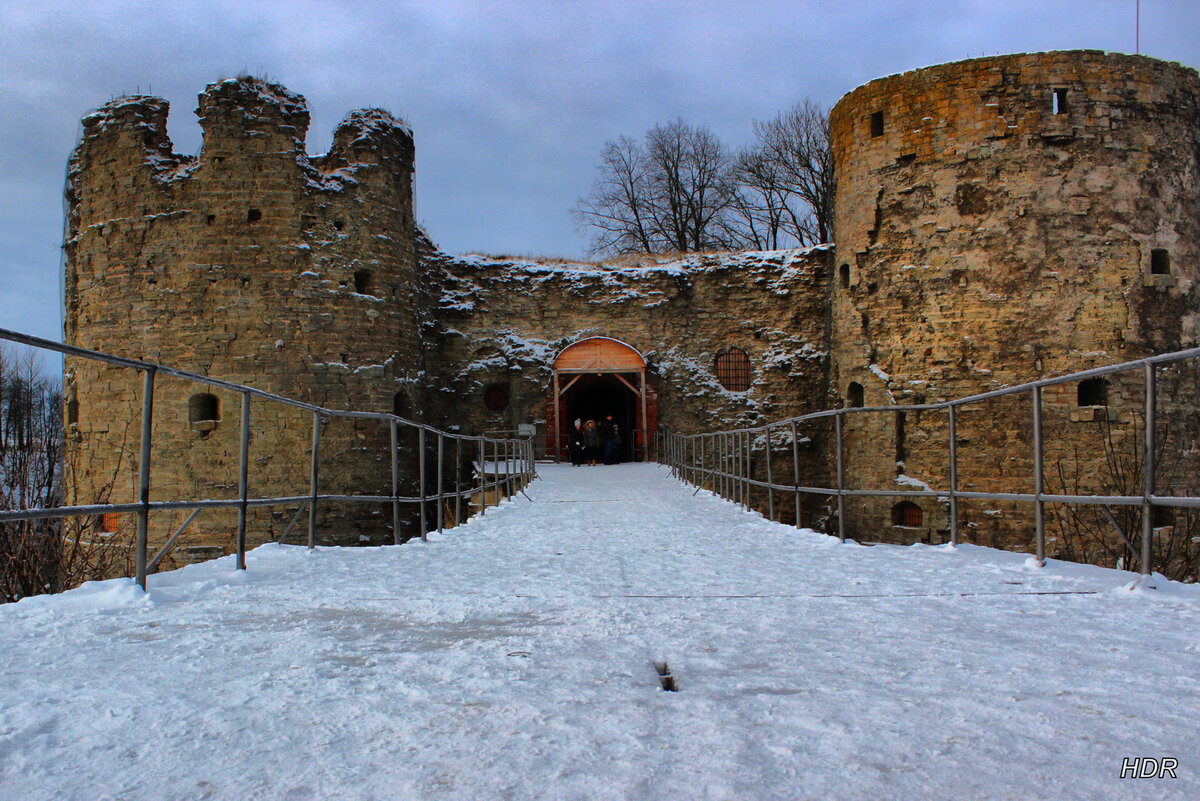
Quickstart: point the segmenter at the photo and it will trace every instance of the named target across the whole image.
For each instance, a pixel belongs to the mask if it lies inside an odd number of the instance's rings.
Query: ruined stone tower
[[[752,425],[846,405],[886,407],[939,401],[1193,345],[1200,336],[1200,308],[1195,285],[1200,244],[1200,80],[1192,69],[1141,57],[1075,51],[978,59],[881,78],[846,94],[829,119],[836,170],[835,243],[803,251],[630,258],[603,265],[441,254],[412,222],[412,134],[384,111],[355,111],[338,128],[329,154],[310,158],[303,147],[308,117],[303,98],[257,79],[240,78],[211,85],[199,98],[205,144],[197,158],[174,154],[166,132],[167,103],[149,97],[119,98],[88,117],[70,169],[66,275],[66,342],[175,366],[333,408],[398,413],[473,434],[536,433],[539,453],[559,454],[570,419],[613,413],[628,436],[626,458],[645,458],[656,427],[693,432]],[[1048,492],[1140,492],[1109,473],[1112,447],[1137,438],[1143,387],[1135,375],[1058,386],[1043,393]],[[228,498],[237,490],[238,396],[164,379],[157,393],[153,487],[162,498]],[[69,359],[65,379],[73,502],[130,499],[141,392],[135,375]],[[948,486],[948,416],[891,410],[846,418],[845,453],[850,489],[895,490]],[[1030,407],[1025,395],[964,408],[958,421],[959,490],[1028,493],[1033,489]],[[305,495],[312,415],[276,408],[252,418],[255,495]],[[323,436],[324,493],[390,494],[387,427],[331,421]],[[847,506],[848,533],[859,538],[939,541],[948,526],[944,499],[860,498]],[[824,418],[800,428],[792,442],[773,442],[775,478],[799,471],[801,484],[827,486],[834,472],[833,423]],[[965,541],[1027,548],[1029,506],[966,500],[959,506]],[[386,514],[331,505],[323,511],[329,542],[391,541]],[[1160,404],[1200,432],[1200,381],[1163,369]],[[227,550],[233,527],[219,513],[205,513],[183,544]],[[252,543],[278,535],[291,509],[260,511],[250,527]],[[824,494],[804,500],[804,522],[829,525],[833,510]],[[755,442],[756,469],[765,473],[766,442]],[[775,509],[790,520],[789,499]]]
[[[1195,286],[1200,225],[1200,81],[1193,69],[1142,57],[1077,51],[985,58],[921,69],[867,83],[841,99],[830,116],[837,175],[835,236],[837,268],[832,349],[837,391],[848,405],[880,406],[937,401],[1195,345],[1200,324]],[[848,433],[848,458],[858,486],[947,485],[947,415],[856,415]],[[1065,482],[1103,472],[1104,440],[1114,428],[1136,424],[1130,410],[1140,407],[1142,390],[1135,377],[1046,390],[1047,454],[1066,463]],[[1030,492],[1032,475],[1028,401],[1024,396],[970,408],[959,428],[962,489]],[[975,503],[965,508],[971,526],[987,529],[988,545],[1025,536],[1027,521],[1005,526],[1014,513],[1000,503]],[[855,503],[851,516],[862,530],[888,522],[890,501],[879,499]],[[930,532],[946,525],[943,506],[923,500],[916,518]]]
[[[422,407],[416,398],[420,351],[412,198],[413,142],[409,129],[382,110],[353,111],[337,128],[329,154],[311,158],[304,148],[309,115],[303,97],[256,78],[236,78],[209,86],[198,100],[204,142],[198,158],[174,154],[166,129],[168,103],[153,97],[120,97],[88,116],[69,169],[65,342],[177,367],[333,408],[409,413]],[[155,393],[153,484],[157,497],[229,497],[236,489],[240,397],[178,380],[163,380]],[[80,360],[67,361],[65,387],[75,502],[129,500],[135,468],[141,388],[137,375]],[[255,495],[303,494],[312,420],[300,411],[277,409],[252,418]],[[389,434],[336,420],[327,423],[331,464],[325,470],[347,493],[390,489],[385,444],[378,460],[349,459]],[[385,541],[384,517],[329,507],[327,532],[338,541]],[[198,517],[194,540],[212,545],[211,532],[231,530],[218,512]],[[251,529],[259,541],[278,534],[265,512]]]

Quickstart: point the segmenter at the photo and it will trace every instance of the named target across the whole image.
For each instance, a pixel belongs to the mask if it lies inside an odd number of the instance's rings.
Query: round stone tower
[[[68,168],[64,341],[79,346],[169,365],[332,408],[408,413],[423,406],[415,401],[420,370],[415,229],[412,213],[413,140],[408,128],[381,110],[354,111],[337,127],[329,154],[310,158],[304,147],[309,114],[303,97],[256,78],[236,78],[210,85],[198,98],[204,145],[197,157],[174,154],[166,129],[168,103],[155,97],[116,99],[83,120],[83,135]],[[236,492],[240,395],[174,379],[162,379],[156,389],[152,490],[154,499],[221,498]],[[73,358],[65,369],[70,473],[68,482],[74,502],[128,501],[136,468],[141,387],[138,375]],[[311,438],[311,414],[261,405],[252,414],[252,496],[304,494]],[[386,430],[332,420],[322,447],[323,492],[391,493]],[[326,511],[327,542],[390,541],[389,517],[363,507]],[[213,545],[231,528],[218,512],[204,512],[181,541],[184,560],[191,542]],[[260,541],[277,535],[290,514],[275,508],[250,527]],[[166,520],[154,527],[164,538],[170,531]]]
[[[831,111],[830,124],[837,179],[832,349],[835,384],[845,404],[879,406],[941,400],[1194,345],[1200,331],[1195,283],[1200,230],[1200,80],[1193,69],[1144,57],[1072,51],[983,58],[931,67],[873,81],[846,95]],[[863,486],[948,486],[946,415],[856,415],[847,432],[848,457]],[[961,489],[1032,491],[1029,405],[1023,397],[972,407],[960,427]],[[1113,378],[1106,386],[1055,388],[1046,392],[1049,455],[1104,454],[1098,440],[1132,421],[1141,403],[1141,385]],[[858,503],[853,516],[859,529],[917,528],[935,542],[947,526],[941,504],[921,501],[921,512],[905,511],[892,499]],[[1009,506],[979,503],[967,510],[980,541],[999,544],[1027,528]]]

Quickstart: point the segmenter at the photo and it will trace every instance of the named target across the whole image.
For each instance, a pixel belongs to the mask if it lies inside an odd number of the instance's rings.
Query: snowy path
[[[247,573],[235,574],[228,559],[152,578],[148,596],[121,580],[0,608],[0,800],[47,799],[540,799],[1079,799],[1200,798],[1200,589],[1158,581],[1158,589],[1126,590],[1131,574],[1059,563],[1031,569],[1023,556],[976,548],[864,547],[775,524],[675,482],[657,466],[627,465],[607,468],[545,467],[528,494],[426,544],[342,550],[268,546],[251,552]],[[1123,757],[1178,758],[1177,779],[1118,779]],[[667,659],[681,692],[662,692],[651,660]]]

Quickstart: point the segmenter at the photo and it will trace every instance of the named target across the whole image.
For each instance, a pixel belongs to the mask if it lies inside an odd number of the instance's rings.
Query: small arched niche
[[[220,421],[220,401],[216,395],[206,392],[192,394],[188,401],[188,420],[192,429],[200,432],[203,437],[216,428]]]
[[[499,413],[504,411],[508,408],[510,400],[510,385],[507,383],[494,383],[489,385],[485,389],[483,399],[485,408],[490,412]]]
[[[864,406],[865,398],[864,386],[858,382],[850,382],[847,388],[846,402],[847,408],[860,408]]]

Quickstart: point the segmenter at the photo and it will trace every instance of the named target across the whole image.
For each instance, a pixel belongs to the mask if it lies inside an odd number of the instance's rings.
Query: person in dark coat
[[[617,425],[614,420],[613,415],[608,414],[601,424],[602,448],[602,456],[604,464],[609,465],[614,463],[614,438],[616,434]]]
[[[585,458],[589,466],[595,466],[600,455],[601,443],[600,433],[594,420],[588,420],[584,428]]]
[[[584,462],[585,450],[583,422],[577,418],[574,422],[573,427],[568,435],[568,449],[571,462],[573,466],[581,466]]]
[[[620,433],[618,424],[613,423],[608,439],[605,442],[605,464],[618,464],[621,460],[621,449],[623,442]]]

